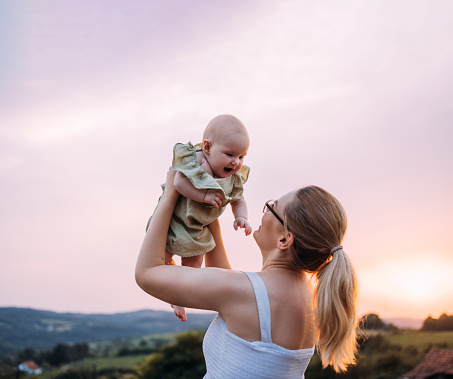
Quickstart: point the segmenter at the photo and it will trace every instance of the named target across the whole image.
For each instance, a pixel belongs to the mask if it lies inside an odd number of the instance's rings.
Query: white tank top
[[[261,333],[261,341],[250,342],[243,339],[230,332],[225,322],[220,314],[216,316],[207,331],[203,343],[203,351],[207,368],[207,372],[203,379],[241,379],[245,378],[262,379],[299,379],[304,378],[304,373],[314,352],[314,348],[295,350],[286,349],[273,343],[271,339],[271,317],[269,300],[266,288],[264,283],[257,273],[250,273],[246,273],[253,285],[258,308]]]

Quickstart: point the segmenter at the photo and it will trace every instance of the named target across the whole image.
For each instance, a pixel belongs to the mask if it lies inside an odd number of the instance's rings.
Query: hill
[[[137,336],[148,334],[174,333],[186,330],[201,329],[207,329],[214,316],[213,314],[190,314],[186,322],[179,321],[172,312],[148,310],[143,310],[125,313],[103,314],[61,313],[49,311],[26,308],[0,307],[0,357],[9,354],[14,354],[19,350],[30,347],[35,349],[50,348],[59,343],[68,344]]]

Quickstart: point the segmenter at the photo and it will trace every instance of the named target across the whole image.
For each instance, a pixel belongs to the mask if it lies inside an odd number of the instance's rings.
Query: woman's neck
[[[284,282],[289,279],[293,284],[293,280],[296,280],[298,282],[305,279],[306,277],[305,273],[296,271],[291,268],[287,263],[279,262],[266,262],[263,266],[261,272],[266,275],[269,275],[274,277],[278,277],[279,282]]]
[[[286,270],[293,271],[287,259],[282,258],[283,254],[286,258],[286,254],[280,250],[274,250],[276,251],[272,251],[267,254],[263,254],[263,262],[262,271],[269,270],[277,269],[282,270]]]

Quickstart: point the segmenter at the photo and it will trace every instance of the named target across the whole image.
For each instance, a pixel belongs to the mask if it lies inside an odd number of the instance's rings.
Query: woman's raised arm
[[[168,230],[173,212],[177,201],[180,194],[176,190],[173,184],[175,175],[175,171],[171,167],[167,174],[166,186],[150,224],[144,240],[137,260],[135,274],[137,283],[141,287],[141,283],[144,278],[148,276],[148,271],[153,268],[158,266],[165,265],[165,249]]]
[[[167,234],[170,222],[179,194],[174,187],[173,182],[175,173],[171,168],[167,175],[166,187],[151,221],[146,235],[139,253],[135,272],[136,282],[145,292],[168,303],[190,308],[214,310],[219,311],[235,300],[238,290],[236,276],[245,276],[231,270],[225,270],[217,268],[197,268],[169,265],[165,265],[164,259]],[[229,263],[225,253],[218,223],[215,223],[210,227],[218,246],[212,251],[213,255],[207,264],[215,262],[225,268],[229,268]]]

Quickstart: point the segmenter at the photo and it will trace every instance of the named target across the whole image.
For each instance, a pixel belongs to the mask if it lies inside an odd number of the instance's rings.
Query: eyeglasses
[[[283,226],[284,225],[284,221],[282,219],[274,210],[275,202],[277,201],[273,200],[270,200],[266,202],[263,208],[263,213],[266,213],[270,211],[280,222]]]

